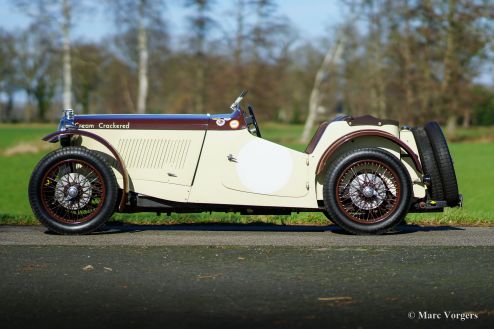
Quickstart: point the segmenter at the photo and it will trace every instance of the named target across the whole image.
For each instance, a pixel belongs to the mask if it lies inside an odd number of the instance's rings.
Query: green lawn
[[[494,184],[494,143],[458,143],[449,145],[453,155],[461,192],[464,196],[464,209],[448,209],[443,213],[419,214],[410,214],[406,221],[425,224],[494,224]],[[0,125],[0,167],[2,171],[0,182],[2,189],[0,200],[0,224],[15,223],[32,224],[37,223],[33,216],[29,206],[27,195],[27,187],[30,175],[35,165],[47,151],[43,151],[36,154],[18,154],[11,156],[4,156],[2,152],[22,142],[37,142],[41,137],[55,129],[55,125]],[[141,223],[173,223],[214,222],[243,223],[259,222],[285,224],[323,224],[327,222],[323,215],[310,213],[296,214],[289,216],[242,216],[234,214],[215,213],[212,217],[208,214],[188,214],[168,216],[164,215],[160,216],[149,214],[116,214],[113,220]],[[303,150],[305,146],[297,142],[303,128],[299,125],[292,126],[270,123],[261,126],[263,137],[280,143],[298,150]]]
[[[415,222],[448,223],[451,221],[465,223],[485,223],[494,224],[494,143],[455,143],[449,145],[454,161],[460,192],[464,197],[464,206],[461,210],[456,208],[450,209],[446,209],[445,213],[429,214],[415,214],[409,216],[410,220]]]
[[[54,124],[37,124],[33,125],[21,124],[16,125],[12,124],[0,124],[0,151],[4,150],[9,147],[23,142],[27,142],[40,141],[42,137],[56,130],[57,126]]]

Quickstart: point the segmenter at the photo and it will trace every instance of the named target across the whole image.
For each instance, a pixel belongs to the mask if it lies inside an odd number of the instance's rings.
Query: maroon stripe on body
[[[184,120],[180,119],[176,120],[166,120],[144,119],[120,119],[112,120],[111,118],[107,119],[97,119],[78,117],[75,123],[80,129],[138,129],[161,130],[206,130],[208,126],[208,120],[200,120],[194,119]]]

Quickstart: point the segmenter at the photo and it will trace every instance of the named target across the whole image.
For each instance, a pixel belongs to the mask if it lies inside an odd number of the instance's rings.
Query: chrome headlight
[[[67,109],[63,111],[63,114],[59,124],[58,130],[60,131],[64,131],[68,129],[75,129],[77,128],[75,124],[74,123],[74,111],[71,109]]]

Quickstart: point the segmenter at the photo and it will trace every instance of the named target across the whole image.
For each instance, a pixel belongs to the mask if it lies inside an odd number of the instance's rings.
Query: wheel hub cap
[[[353,204],[359,208],[365,210],[375,209],[382,204],[386,197],[386,186],[383,180],[377,175],[370,173],[365,173],[357,176],[350,182],[349,194]]]
[[[71,186],[67,191],[67,195],[71,198],[73,199],[74,198],[78,195],[79,192],[77,187],[75,186]]]
[[[55,199],[65,208],[71,210],[78,210],[84,208],[90,201],[92,194],[91,182],[83,175],[78,173],[69,173],[64,175],[63,175],[57,183],[55,189]]]
[[[365,197],[369,198],[373,196],[374,196],[375,190],[369,186],[367,186],[363,188],[362,193]]]

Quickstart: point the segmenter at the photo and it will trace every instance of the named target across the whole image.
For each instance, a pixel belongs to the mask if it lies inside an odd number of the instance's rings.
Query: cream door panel
[[[308,180],[308,167],[306,162],[307,156],[301,153],[293,151],[287,148],[263,139],[251,136],[247,136],[246,140],[242,140],[237,143],[230,143],[227,148],[228,157],[231,155],[231,160],[223,161],[224,171],[224,175],[222,175],[222,182],[224,186],[230,189],[252,193],[289,197],[304,197],[308,192],[307,186]]]
[[[318,208],[314,184],[309,184],[308,190],[305,181],[308,175],[308,168],[305,154],[287,149],[293,162],[291,171],[300,170],[299,174],[290,176],[285,186],[281,183],[285,174],[278,174],[276,184],[271,182],[266,184],[259,181],[247,183],[239,178],[239,171],[236,166],[240,162],[229,161],[227,157],[231,154],[237,160],[245,158],[240,150],[254,140],[272,144],[271,142],[260,139],[249,134],[247,130],[225,132],[219,131],[208,131],[201,157],[189,198],[189,202],[198,203],[242,205],[253,206]],[[242,175],[244,170],[239,166]],[[271,178],[263,175],[266,180]],[[277,164],[276,159],[270,159]],[[269,193],[274,194],[263,194],[258,192]],[[284,153],[280,150],[278,155]]]

